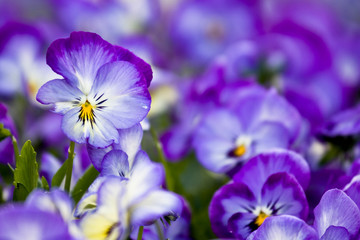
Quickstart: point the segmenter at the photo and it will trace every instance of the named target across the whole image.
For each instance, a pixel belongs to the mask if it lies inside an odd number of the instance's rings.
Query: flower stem
[[[142,240],[142,237],[144,228],[145,227],[141,226],[139,228],[137,240]]]
[[[74,150],[75,146],[75,142],[71,141],[70,142],[70,146],[68,152],[68,159],[65,161],[69,162],[67,164],[67,168],[65,181],[65,185],[64,189],[66,192],[70,192],[71,179],[72,175],[73,166],[73,162],[75,155]]]
[[[153,128],[154,127],[150,127],[150,132],[155,142],[157,151],[160,159],[164,167],[166,175],[166,185],[168,190],[170,191],[174,191],[174,184],[170,168],[169,169],[169,165],[165,158],[162,147],[162,145],[158,138],[157,134]]]
[[[19,150],[16,138],[12,135],[11,134],[12,141],[14,152],[14,154],[16,162],[17,164],[19,157]]]

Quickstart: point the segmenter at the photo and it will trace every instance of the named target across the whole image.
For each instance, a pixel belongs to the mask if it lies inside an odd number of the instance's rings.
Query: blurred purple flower
[[[273,148],[290,148],[292,144],[298,136],[301,122],[301,118],[295,109],[290,105],[273,90],[268,91],[251,87],[246,89],[242,89],[237,93],[229,95],[229,92],[223,92],[225,96],[233,96],[228,100],[228,108],[220,108],[209,111],[200,122],[195,132],[193,143],[197,156],[201,164],[208,169],[215,172],[228,172],[238,165],[245,162],[251,157],[266,150]],[[291,117],[291,121],[283,121],[284,119]],[[237,90],[230,90],[230,92]]]
[[[178,7],[172,18],[170,34],[176,48],[176,52],[178,56],[186,57],[188,63],[198,66],[202,66],[212,60],[216,55],[221,53],[229,45],[242,38],[248,38],[258,34],[261,31],[257,16],[256,4],[249,1],[234,1],[230,0],[225,2],[216,0],[206,1],[186,1]]]
[[[59,239],[70,240],[75,238],[70,235],[68,227],[63,218],[57,213],[42,210],[29,206],[13,205],[15,206],[9,206],[3,207],[0,211],[0,239],[8,239],[14,240],[18,239],[41,240],[54,240]]]
[[[0,142],[0,163],[5,164],[10,163],[8,164],[13,164],[14,162],[14,157],[13,146],[11,137],[6,138]],[[17,138],[17,133],[14,122],[10,116],[7,112],[7,108],[4,104],[0,103],[0,123],[4,125],[4,129],[5,128],[9,129],[12,134]]]

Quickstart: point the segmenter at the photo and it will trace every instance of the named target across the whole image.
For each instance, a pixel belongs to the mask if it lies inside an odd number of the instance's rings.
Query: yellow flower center
[[[264,221],[264,220],[268,217],[270,216],[265,213],[261,211],[260,212],[256,219],[255,220],[255,224],[259,226],[261,226]]]
[[[237,157],[239,157],[243,156],[246,152],[246,148],[244,144],[241,144],[241,145],[237,147],[233,150],[233,154]]]
[[[85,121],[90,121],[90,122],[92,125],[95,121],[94,109],[93,107],[87,99],[85,103],[81,105],[81,109],[79,115],[79,120],[81,120],[85,125]]]

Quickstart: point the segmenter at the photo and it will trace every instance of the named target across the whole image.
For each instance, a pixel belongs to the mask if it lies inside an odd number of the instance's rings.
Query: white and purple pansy
[[[211,225],[214,232],[218,237],[235,237],[238,239],[246,239],[250,233],[258,229],[268,216],[286,215],[290,215],[306,220],[308,213],[308,205],[302,185],[307,186],[309,179],[309,169],[304,159],[292,152],[284,150],[277,150],[279,151],[264,153],[252,159],[242,167],[247,174],[242,180],[239,175],[235,175],[234,181],[220,188],[214,195],[209,208],[209,213]],[[248,183],[245,181],[250,175],[253,179]],[[257,166],[262,166],[259,168],[252,168],[255,161]],[[300,184],[298,179],[303,179]]]
[[[131,178],[127,179],[116,176],[105,176],[100,182],[95,182],[97,190],[92,194],[95,194],[96,203],[93,211],[88,211],[80,220],[80,226],[87,239],[125,239],[130,233],[132,227],[137,227],[151,224],[158,219],[164,216],[178,216],[181,212],[182,206],[182,202],[177,195],[160,188],[163,181],[164,174],[161,165],[153,163],[150,161],[142,161],[135,166],[134,173]],[[153,174],[155,173],[163,173],[161,174]]]
[[[48,82],[41,87],[37,95],[37,100],[42,103],[53,107],[53,111],[64,116],[62,122],[62,128],[66,135],[72,140],[79,143],[88,143],[96,147],[105,147],[118,142],[119,135],[117,130],[131,127],[145,118],[150,108],[150,95],[147,88],[152,78],[152,74],[150,66],[127,50],[120,47],[111,45],[96,34],[84,32],[73,32],[68,39],[59,39],[52,43],[47,52],[47,63],[54,71],[64,77],[64,79],[56,79]]]

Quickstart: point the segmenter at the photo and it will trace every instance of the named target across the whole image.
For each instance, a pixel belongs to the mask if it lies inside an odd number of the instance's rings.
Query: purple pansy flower
[[[216,235],[220,237],[235,237],[241,239],[245,239],[251,232],[256,230],[263,223],[266,218],[270,216],[287,214],[295,216],[305,220],[308,213],[308,205],[302,185],[306,187],[309,181],[309,168],[304,160],[298,155],[289,151],[279,150],[280,151],[265,153],[255,157],[245,164],[239,173],[235,175],[234,182],[228,184],[219,189],[215,194],[210,204],[209,212],[212,228]]]
[[[54,71],[65,78],[50,81],[41,87],[37,95],[37,99],[40,103],[53,105],[54,112],[64,115],[62,122],[62,129],[70,139],[79,143],[87,142],[96,147],[106,147],[113,143],[118,143],[118,134],[117,129],[129,128],[144,119],[150,108],[150,96],[147,88],[152,78],[152,74],[150,66],[127,50],[120,47],[111,45],[96,34],[84,32],[73,32],[68,39],[60,39],[52,43],[47,52],[47,62]]]

